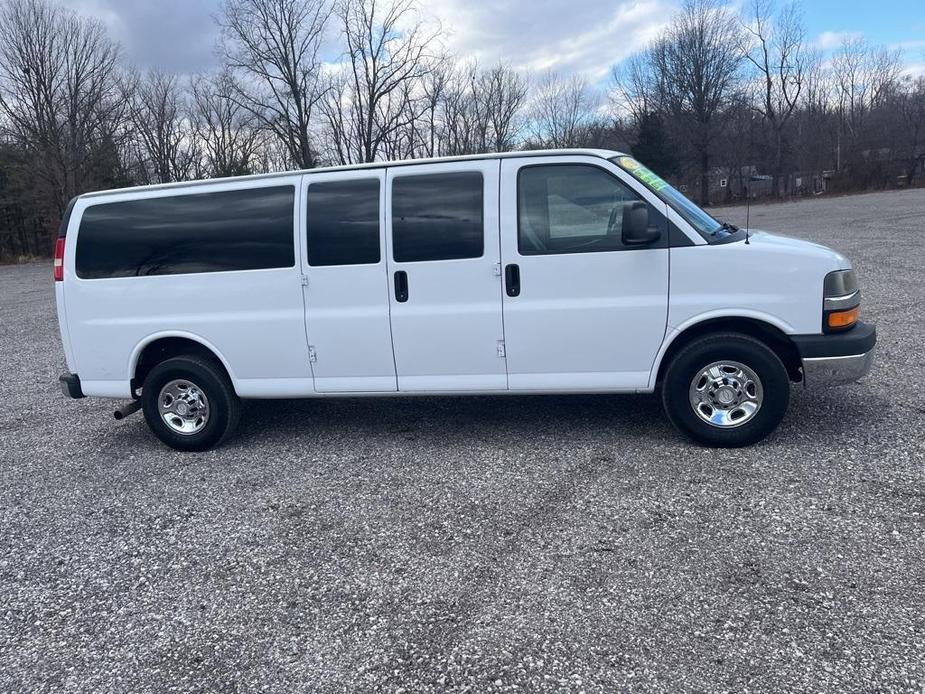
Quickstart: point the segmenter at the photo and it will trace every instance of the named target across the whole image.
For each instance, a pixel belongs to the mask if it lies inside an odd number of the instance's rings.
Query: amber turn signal
[[[853,326],[859,319],[860,306],[855,307],[847,310],[830,312],[827,317],[827,324],[830,329],[844,329]]]

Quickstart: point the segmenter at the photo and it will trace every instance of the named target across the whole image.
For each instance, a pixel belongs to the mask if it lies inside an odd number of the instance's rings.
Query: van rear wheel
[[[188,355],[168,359],[154,366],[144,380],[141,399],[146,422],[155,435],[166,445],[180,451],[203,451],[218,445],[232,433],[240,416],[240,402],[227,376],[219,366],[198,356]]]
[[[667,367],[662,386],[663,406],[669,418],[676,427],[695,441],[708,446],[731,447],[747,446],[763,439],[776,428],[786,412],[789,403],[790,383],[786,369],[777,354],[762,342],[744,334],[722,333],[701,337],[682,348]]]

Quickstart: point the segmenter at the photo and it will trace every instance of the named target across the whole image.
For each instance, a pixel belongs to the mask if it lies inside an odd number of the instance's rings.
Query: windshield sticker
[[[618,159],[619,165],[638,179],[655,192],[659,192],[669,185],[669,184],[652,171],[631,157],[624,156]]]

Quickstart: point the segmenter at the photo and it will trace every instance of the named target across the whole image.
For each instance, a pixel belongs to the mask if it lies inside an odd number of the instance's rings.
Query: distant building
[[[709,204],[723,204],[744,200],[747,192],[749,199],[768,197],[772,190],[772,176],[758,173],[757,166],[749,165],[738,168],[720,167],[713,168],[709,175]],[[695,173],[688,173],[678,177],[673,181],[681,191],[693,199],[699,196],[700,185],[699,176]]]

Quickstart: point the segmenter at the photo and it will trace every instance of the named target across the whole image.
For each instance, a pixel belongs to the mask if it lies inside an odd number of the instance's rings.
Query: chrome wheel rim
[[[165,423],[172,431],[184,435],[192,435],[201,431],[209,421],[209,405],[208,400],[202,390],[195,384],[187,380],[177,379],[169,382],[161,388],[158,398],[158,405],[161,417]]]
[[[754,370],[738,361],[715,361],[699,371],[692,381],[689,390],[690,404],[700,419],[712,426],[720,428],[732,428],[741,426],[752,420],[760,409],[763,401],[763,389],[760,379]]]

